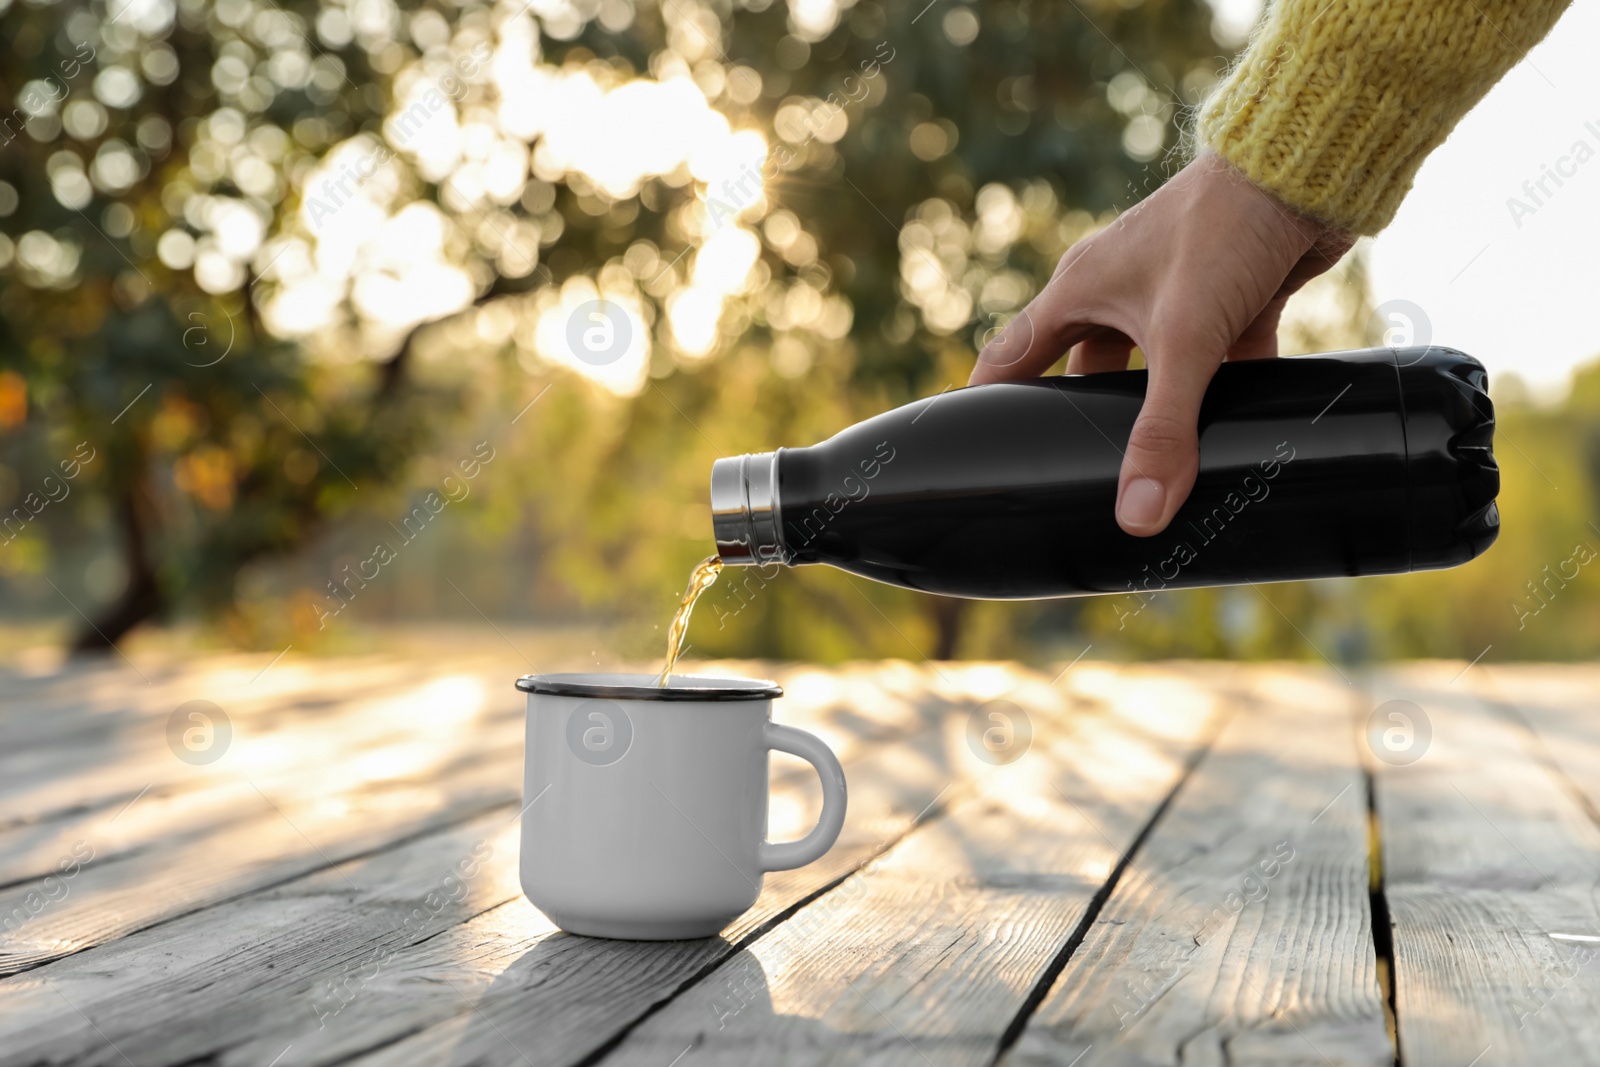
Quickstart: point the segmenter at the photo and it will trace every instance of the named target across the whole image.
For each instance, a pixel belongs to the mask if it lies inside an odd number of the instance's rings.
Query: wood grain
[[[1588,665],[1496,665],[1489,667],[1481,665],[1462,679],[1473,691],[1509,717],[1526,725],[1536,737],[1535,749],[1558,779],[1569,786],[1593,819],[1600,816],[1600,668]]]
[[[1005,1031],[1075,930],[1103,884],[1227,709],[1210,692],[1173,673],[1125,671],[1112,704],[1059,721],[1036,716],[1034,745],[1019,761],[991,768],[978,779],[978,793],[917,830],[853,877],[741,951],[632,1032],[606,1064],[659,1066],[692,1053],[692,1063],[761,1064],[819,1063],[987,1064],[993,1059]]]
[[[824,734],[849,722],[854,733],[878,735],[888,721],[912,730],[903,744],[875,744],[846,767],[852,790],[847,833],[857,819],[878,830],[870,853],[845,838],[818,865],[768,878],[761,901],[718,939],[669,945],[596,941],[557,935],[527,946],[513,942],[506,953],[499,932],[527,907],[521,900],[430,943],[436,956],[418,962],[424,974],[467,956],[473,966],[451,972],[463,1000],[456,1015],[351,1062],[366,1065],[456,1063],[570,1064],[585,1061],[652,1010],[702,986],[714,965],[729,958],[746,941],[797,921],[787,910],[837,881],[910,829],[915,811],[928,818],[963,795],[963,784],[975,771],[992,769],[976,760],[967,746],[966,725],[973,710],[1005,692],[1028,704],[1038,721],[1059,722],[1099,701],[1052,686],[1046,677],[997,665],[922,667],[893,665],[845,669],[855,683],[831,685],[815,678],[816,689],[781,678],[789,693],[813,704],[814,714],[801,716],[803,724]],[[1148,708],[1148,729],[1158,733],[1170,725]],[[903,700],[877,700],[892,689]],[[901,791],[911,788],[915,801],[907,805]],[[496,947],[492,953],[476,950],[486,940]],[[881,801],[863,790],[882,791]]]
[[[788,690],[777,717],[822,735],[846,763],[852,803],[841,841],[820,864],[768,877],[759,903],[718,938],[678,943],[609,942],[559,934],[516,887],[522,708],[505,664],[485,657],[423,668],[389,656],[336,660],[230,656],[139,663],[150,684],[112,663],[37,678],[0,671],[7,731],[0,752],[0,969],[30,968],[0,980],[0,1065],[646,1064],[943,1063],[1026,1064],[1375,1064],[1391,1062],[1368,904],[1368,784],[1391,928],[1400,1055],[1407,1066],[1593,1063],[1600,994],[1600,943],[1552,937],[1600,937],[1600,669],[1427,664],[1383,672],[1353,691],[1320,668],[1187,663],[1140,667],[1081,662],[1059,677],[1003,664],[856,663],[828,669],[728,662],[700,670],[776,677]],[[188,767],[166,749],[165,722],[178,702],[198,697],[222,703],[238,729],[233,750],[214,766]],[[1394,697],[1415,701],[1433,726],[1428,751],[1406,767],[1373,759],[1362,729],[1369,710]],[[815,774],[787,757],[773,760],[772,836],[797,836],[816,815]],[[1035,732],[1023,759],[998,766],[977,758],[994,700],[1023,707]],[[94,850],[68,878],[57,869],[80,841]]]
[[[12,974],[212,905],[389,846],[400,840],[513,803],[520,792],[520,758],[503,754],[497,759],[456,764],[448,773],[383,780],[357,792],[326,795],[269,792],[269,784],[240,783],[219,800],[220,817],[207,813],[185,825],[186,804],[154,802],[140,828],[158,820],[166,832],[147,847],[120,847],[102,855],[95,842],[117,841],[115,824],[108,823],[60,852],[64,862],[78,846],[92,857],[67,881],[58,873],[0,890],[0,922],[13,917],[0,944],[0,974]]]
[[[1003,1063],[1013,1067],[1054,1064],[1386,1064],[1392,1061],[1369,921],[1366,790],[1351,730],[1352,691],[1330,672],[1253,668],[1236,713],[1144,843],[1093,926]]]
[[[123,716],[142,724],[139,744],[126,744],[119,776],[130,783],[147,773],[157,779],[115,806],[97,802],[14,823],[1,833],[0,974],[16,973],[135,931],[357,857],[514,802],[520,793],[522,699],[506,678],[451,668],[426,672],[391,662],[353,669],[351,682],[338,664],[296,665],[275,682],[282,708],[239,700],[232,746],[212,765],[183,764],[168,748],[165,725],[169,710],[144,706]],[[97,751],[88,751],[82,769],[37,792],[58,792],[104,772]],[[201,667],[192,683],[172,682],[184,691],[208,691],[220,674],[215,668]],[[65,884],[60,868],[88,856]],[[230,666],[219,677],[236,682],[243,672]]]
[[[83,705],[37,714],[7,706],[7,747],[0,755],[0,830],[113,814],[136,796],[202,790],[238,778],[232,771],[244,762],[254,777],[293,772],[317,760],[337,759],[377,743],[403,744],[428,739],[442,727],[467,727],[459,710],[466,706],[477,715],[514,714],[521,704],[506,678],[484,668],[420,669],[415,664],[387,663],[357,664],[351,671],[280,663],[263,675],[261,665],[195,668],[192,678],[165,679],[157,689],[89,686]],[[179,705],[191,699],[211,699],[233,721],[233,748],[216,764],[195,767],[176,758],[168,746],[167,721]],[[0,884],[17,880],[19,859],[0,840]]]
[[[385,1045],[433,1022],[432,1038],[408,1045],[408,1057],[449,1035],[453,1021],[476,1013],[440,976],[467,992],[485,993],[507,972],[514,977],[543,959],[568,960],[554,981],[544,965],[533,969],[540,988],[531,996],[504,981],[497,988],[550,1022],[540,1047],[587,1052],[629,1021],[612,999],[603,1020],[586,1019],[580,1008],[593,981],[604,980],[641,1013],[730,947],[722,940],[642,947],[560,935],[520,897],[516,884],[515,802],[506,802],[495,815],[426,835],[332,870],[324,870],[101,945],[0,984],[0,1062],[22,1062],[66,1047],[73,1062],[186,1062],[215,1056],[222,1062],[266,1064],[292,1042],[295,1063],[332,1062],[363,1049]],[[875,740],[867,746],[843,744],[854,789],[849,821],[839,844],[823,864],[769,878],[761,901],[726,936],[743,937],[867,859],[903,832],[940,792],[957,793],[941,736],[922,719],[943,717],[950,702],[940,697],[860,703],[860,689],[849,722],[869,724]],[[398,916],[411,912],[496,823],[492,858],[461,900],[448,899],[421,924],[397,933]],[[815,817],[803,778],[775,774],[775,835],[798,833]],[[796,717],[825,732],[841,729],[841,706],[831,698],[796,701]],[[153,991],[133,1001],[126,996],[129,986]],[[657,962],[641,969],[633,963],[642,954]]]
[[[1590,945],[1561,941],[1551,935],[1600,935],[1594,888],[1600,873],[1600,832],[1565,782],[1556,779],[1524,722],[1483,700],[1471,675],[1452,680],[1459,666],[1422,666],[1388,672],[1374,683],[1374,704],[1397,698],[1414,702],[1432,723],[1432,738],[1425,755],[1407,767],[1374,762],[1387,898],[1394,925],[1396,1003],[1401,1055],[1407,1066],[1592,1063],[1600,1004],[1600,971]]]

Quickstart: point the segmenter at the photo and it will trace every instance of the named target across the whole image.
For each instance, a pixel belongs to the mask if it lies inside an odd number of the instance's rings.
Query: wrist
[[[1354,244],[1355,235],[1343,227],[1314,217],[1286,202],[1275,191],[1256,182],[1220,154],[1208,148],[1198,154],[1192,164],[1212,191],[1207,213],[1226,219],[1255,219],[1260,227],[1254,232],[1274,235],[1272,243],[1285,257],[1285,268],[1313,249],[1323,249],[1340,256]]]

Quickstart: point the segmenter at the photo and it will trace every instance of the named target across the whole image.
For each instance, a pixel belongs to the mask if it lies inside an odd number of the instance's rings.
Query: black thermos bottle
[[[1494,421],[1485,371],[1475,359],[1453,350],[1427,346],[1224,363],[1208,388],[1199,417],[1200,467],[1194,490],[1163,533],[1142,539],[1118,528],[1113,510],[1123,451],[1146,391],[1146,371],[1052,377],[955,389],[870,418],[817,445],[721,459],[712,466],[711,497],[717,550],[727,564],[829,564],[882,582],[951,596],[999,599],[1055,597],[1403,572],[1455,566],[1480,554],[1497,536],[1499,474],[1491,449]]]

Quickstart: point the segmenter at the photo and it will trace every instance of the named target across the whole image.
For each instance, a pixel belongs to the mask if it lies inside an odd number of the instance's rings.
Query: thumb
[[[1116,511],[1120,528],[1136,536],[1150,536],[1163,530],[1187,497],[1196,479],[1199,463],[1197,423],[1200,406],[1211,377],[1222,360],[1222,354],[1201,357],[1202,348],[1191,344],[1174,346],[1152,352],[1147,393],[1139,415],[1132,429],[1120,474]]]

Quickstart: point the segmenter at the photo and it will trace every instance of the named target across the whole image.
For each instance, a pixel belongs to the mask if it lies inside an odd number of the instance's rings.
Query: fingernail
[[[1140,528],[1154,525],[1159,522],[1164,508],[1165,493],[1161,484],[1149,479],[1141,478],[1129,482],[1122,495],[1118,509],[1120,517],[1126,525]]]

